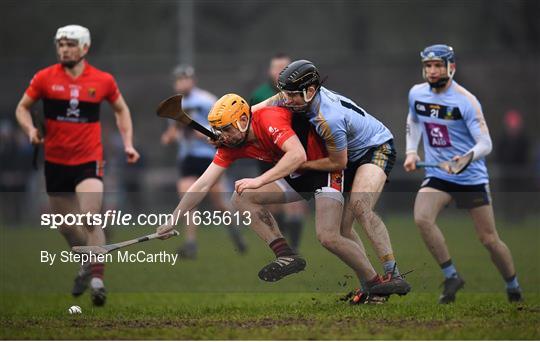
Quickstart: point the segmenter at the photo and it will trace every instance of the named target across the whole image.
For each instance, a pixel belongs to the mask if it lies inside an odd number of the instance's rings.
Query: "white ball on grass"
[[[81,307],[79,306],[74,305],[72,306],[68,309],[68,312],[71,314],[81,314],[82,312]]]

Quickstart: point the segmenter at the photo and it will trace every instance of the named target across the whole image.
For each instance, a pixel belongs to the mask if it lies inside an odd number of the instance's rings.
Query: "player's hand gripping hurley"
[[[179,231],[173,230],[172,231],[162,234],[155,233],[129,240],[112,244],[97,246],[73,246],[72,249],[73,252],[81,254],[87,254],[91,253],[98,254],[106,254],[118,249],[135,244],[159,238],[162,239],[170,237],[179,235]]]
[[[472,161],[473,157],[473,153],[471,152],[465,155],[453,159],[453,160],[436,163],[428,163],[420,161],[416,162],[416,168],[424,168],[433,167],[438,168],[447,172],[451,174],[460,174],[469,166]]]
[[[205,135],[211,139],[217,142],[218,138],[214,133],[195,121],[186,113],[182,109],[182,94],[177,94],[166,99],[162,101],[159,105],[157,109],[157,115],[164,118],[169,118],[181,123],[194,129]]]

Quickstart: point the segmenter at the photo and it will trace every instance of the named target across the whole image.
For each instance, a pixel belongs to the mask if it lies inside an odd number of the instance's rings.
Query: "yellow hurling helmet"
[[[250,106],[240,95],[230,93],[223,96],[214,104],[208,115],[208,121],[212,128],[218,131],[230,125],[233,126],[242,132],[244,132],[249,128],[249,124],[242,128],[239,122],[242,115],[246,115],[250,121],[251,115]]]

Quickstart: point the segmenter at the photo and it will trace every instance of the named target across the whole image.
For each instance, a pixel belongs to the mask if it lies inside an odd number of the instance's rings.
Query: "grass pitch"
[[[58,264],[48,266],[39,262],[39,250],[60,251],[66,247],[58,232],[42,229],[1,228],[0,309],[0,339],[322,339],[540,339],[540,235],[536,220],[529,220],[519,225],[509,225],[499,222],[499,233],[513,252],[520,282],[525,292],[525,303],[516,305],[507,302],[503,283],[491,262],[488,254],[475,237],[471,222],[465,218],[447,215],[440,221],[455,263],[467,283],[454,305],[442,306],[436,304],[442,279],[439,269],[425,248],[410,217],[386,217],[401,271],[414,270],[407,278],[413,286],[413,291],[405,297],[393,297],[384,305],[366,306],[351,306],[338,300],[340,296],[357,286],[350,271],[317,243],[312,223],[305,225],[302,252],[308,263],[306,271],[286,278],[276,283],[264,283],[257,278],[258,269],[272,259],[271,252],[250,232],[244,232],[251,246],[247,255],[239,256],[232,249],[223,229],[201,229],[198,260],[194,261],[181,261],[175,266],[164,264],[108,264],[106,271],[106,282],[109,295],[107,305],[102,308],[93,308],[87,294],[74,300],[69,294],[72,279],[77,268],[77,264]],[[179,238],[134,245],[130,250],[173,251],[180,242]],[[115,230],[112,240],[117,241],[139,235],[152,228]],[[81,305],[83,314],[69,315],[67,309],[72,305]],[[380,267],[371,253],[376,268]]]

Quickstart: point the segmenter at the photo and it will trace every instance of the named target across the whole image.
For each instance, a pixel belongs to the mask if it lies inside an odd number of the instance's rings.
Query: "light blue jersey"
[[[188,95],[183,97],[182,104],[183,109],[191,118],[207,128],[210,129],[207,117],[210,110],[217,99],[214,95],[204,90],[194,87]],[[178,159],[182,160],[189,156],[204,158],[213,159],[215,152],[215,148],[204,140],[194,136],[195,132],[187,129],[183,137],[179,143],[180,147],[178,153]]]
[[[393,136],[389,129],[363,109],[357,105],[351,100],[321,86],[320,90],[312,101],[307,117],[315,128],[317,132],[324,142],[327,150],[331,152],[337,152],[347,149],[348,161],[353,162],[358,160],[371,148],[381,145],[391,139],[393,139]],[[279,101],[284,101],[280,96]]]
[[[436,163],[450,160],[457,155],[465,155],[476,143],[475,137],[485,134],[490,135],[483,115],[481,106],[477,98],[453,80],[451,86],[444,92],[439,94],[432,91],[428,83],[419,84],[412,87],[409,93],[409,112],[412,116],[413,120],[421,123],[425,161],[429,163]],[[472,162],[462,174],[453,175],[437,168],[426,168],[426,177],[435,177],[462,185],[469,185],[484,184],[489,182],[485,159],[484,157]]]

